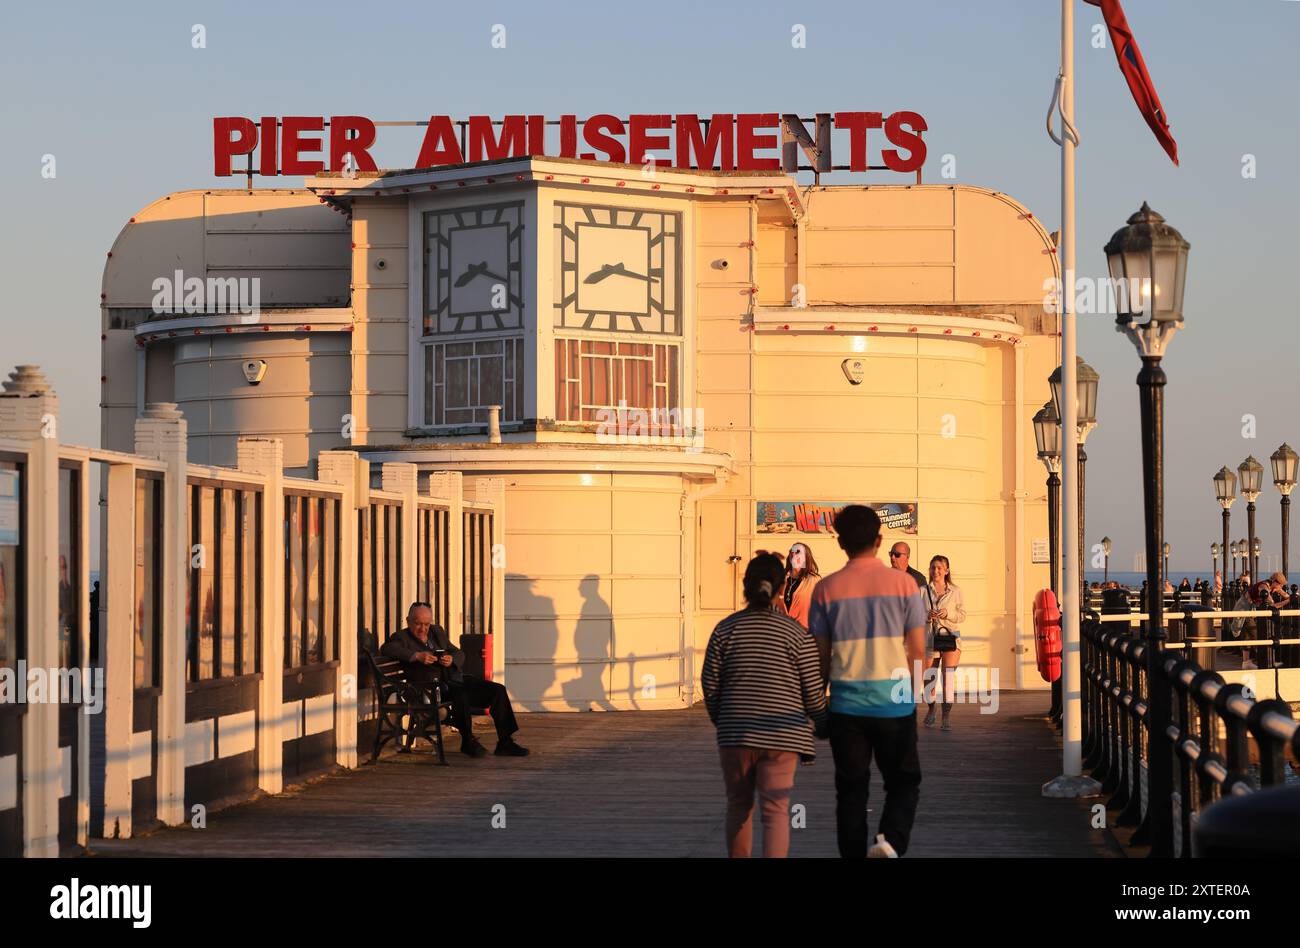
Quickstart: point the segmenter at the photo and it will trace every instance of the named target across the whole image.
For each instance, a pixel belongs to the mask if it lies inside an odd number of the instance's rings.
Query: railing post
[[[1223,721],[1226,733],[1225,742],[1226,767],[1229,775],[1221,789],[1221,795],[1230,795],[1235,784],[1239,782],[1248,782],[1248,762],[1247,723],[1228,710],[1227,703],[1232,697],[1242,695],[1246,689],[1242,683],[1231,683],[1221,688],[1215,697],[1215,710],[1219,719]]]
[[[1274,668],[1276,663],[1280,660],[1282,653],[1279,639],[1283,638],[1282,631],[1282,621],[1279,607],[1273,604],[1269,621],[1269,637],[1273,642],[1265,648],[1265,662],[1262,667],[1268,669]]]
[[[1287,748],[1284,744],[1267,733],[1263,728],[1262,721],[1263,716],[1269,713],[1275,713],[1283,717],[1292,718],[1292,713],[1289,703],[1283,700],[1274,698],[1255,702],[1250,712],[1247,724],[1250,733],[1254,736],[1260,759],[1260,788],[1284,784],[1285,780],[1286,766],[1285,761]]]
[[[1217,785],[1209,776],[1209,767],[1212,762],[1221,762],[1222,758],[1218,751],[1219,741],[1217,723],[1214,714],[1214,704],[1205,697],[1204,688],[1209,682],[1222,687],[1224,683],[1222,677],[1212,670],[1202,670],[1193,680],[1190,688],[1198,723],[1198,740],[1201,752],[1196,764],[1198,812],[1214,802]]]
[[[318,456],[318,480],[342,485],[344,489],[338,524],[337,545],[340,579],[338,594],[339,639],[337,649],[339,663],[336,684],[335,742],[337,763],[345,768],[357,767],[358,699],[359,679],[357,605],[359,592],[355,580],[357,569],[357,510],[365,506],[364,493],[358,491],[358,485],[369,485],[369,466],[354,451],[321,451]]]
[[[1114,708],[1112,754],[1108,755],[1105,771],[1096,777],[1102,782],[1102,794],[1113,794],[1125,787],[1124,774],[1128,714],[1133,704],[1125,705],[1125,699],[1130,693],[1130,670],[1126,660],[1127,650],[1127,640],[1122,638],[1114,641],[1111,646],[1115,659],[1112,681],[1112,699]]]
[[[133,557],[108,556],[101,565],[101,601],[104,606],[103,662],[105,678],[105,755],[103,835],[107,838],[126,838],[132,835],[132,779],[137,760],[132,748],[134,728],[134,606],[136,595]],[[135,550],[135,504],[136,468],[131,463],[109,465],[107,473],[106,495],[107,503],[102,528],[107,540],[102,548],[110,551]],[[152,753],[145,759],[152,762]]]
[[[1080,627],[1080,688],[1081,710],[1081,750],[1084,770],[1089,769],[1088,760],[1095,731],[1090,720],[1093,706],[1090,674],[1092,669],[1091,652],[1092,632],[1095,627],[1092,617],[1086,617]]]
[[[59,665],[58,630],[58,576],[55,567],[58,551],[58,399],[38,367],[20,364],[10,375],[0,396],[0,435],[28,444],[24,489],[27,504],[25,548],[19,551],[26,561],[26,629],[18,632],[26,635],[25,661],[29,668],[53,669]],[[33,857],[58,857],[58,804],[62,788],[62,769],[58,738],[59,704],[43,700],[28,705],[22,718],[22,786],[15,788],[22,798],[24,856]]]
[[[1109,765],[1114,737],[1112,687],[1114,679],[1110,636],[1114,633],[1103,633],[1098,645],[1099,658],[1100,662],[1098,684],[1101,706],[1099,743],[1090,775],[1101,781]]]
[[[1105,783],[1113,793],[1110,804],[1121,809],[1121,815],[1126,821],[1132,808],[1134,771],[1131,751],[1137,730],[1136,720],[1138,697],[1136,690],[1137,681],[1136,672],[1131,662],[1131,654],[1136,642],[1129,638],[1121,638],[1116,643],[1118,663],[1117,679],[1120,684],[1117,725],[1117,751],[1113,767]],[[1119,825],[1130,825],[1127,821]]]
[[[1200,671],[1193,663],[1183,659],[1176,662],[1171,678],[1174,684],[1176,699],[1174,708],[1177,718],[1178,737],[1175,746],[1174,758],[1178,768],[1180,846],[1178,854],[1181,858],[1191,858],[1192,814],[1195,806],[1192,774],[1194,765],[1184,753],[1183,743],[1193,737],[1191,692],[1183,679],[1183,670]],[[1185,629],[1191,630],[1190,621]]]
[[[1140,840],[1143,832],[1146,814],[1142,800],[1142,756],[1143,714],[1145,697],[1142,692],[1142,685],[1144,665],[1141,658],[1147,646],[1144,641],[1130,636],[1123,640],[1120,662],[1125,666],[1130,698],[1129,713],[1125,714],[1122,732],[1126,737],[1121,750],[1121,766],[1125,774],[1124,790],[1126,803],[1117,820],[1118,825],[1137,826],[1134,836]]]
[[[490,503],[493,509],[491,546],[489,553],[491,576],[491,601],[490,630],[493,637],[491,679],[508,688],[505,678],[505,657],[506,639],[505,616],[505,577],[506,573],[505,534],[506,525],[505,494],[505,483],[503,478],[478,478],[475,484],[477,501]]]
[[[262,611],[258,729],[258,787],[269,794],[279,793],[283,788],[283,742],[285,730],[283,698],[284,659],[284,609],[285,559],[283,442],[276,438],[240,437],[237,442],[237,466],[238,470],[264,475],[265,483],[262,499],[261,573]],[[296,702],[290,713],[299,713]]]
[[[164,462],[162,571],[161,654],[158,658],[161,693],[158,700],[157,743],[157,816],[166,826],[184,823],[186,662],[187,658],[187,586],[191,559],[187,528],[189,513],[187,445],[187,421],[174,403],[154,403],[135,421],[135,453]]]

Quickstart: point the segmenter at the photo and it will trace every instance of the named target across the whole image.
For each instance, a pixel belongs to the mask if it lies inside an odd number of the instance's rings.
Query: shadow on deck
[[[724,798],[714,733],[701,705],[689,711],[522,714],[520,740],[534,751],[531,757],[468,759],[457,752],[458,738],[448,739],[450,767],[436,767],[429,752],[383,758],[373,766],[333,773],[281,794],[209,814],[207,829],[173,828],[132,840],[96,840],[90,849],[99,855],[330,857],[361,856],[720,856],[725,853],[723,835]],[[1042,799],[1038,787],[1060,771],[1060,741],[1039,714],[1048,702],[1045,692],[1002,692],[998,714],[981,715],[974,705],[955,708],[951,733],[920,727],[923,785],[910,857],[1073,857],[1122,855],[1108,831],[1091,829],[1089,801]],[[798,770],[793,800],[806,806],[806,828],[792,832],[791,856],[835,857],[833,765],[828,744],[821,742],[817,763]],[[882,797],[878,774],[873,781],[871,824],[873,833]],[[493,829],[494,807],[504,806],[505,828]],[[483,736],[490,749],[495,740],[488,725]]]

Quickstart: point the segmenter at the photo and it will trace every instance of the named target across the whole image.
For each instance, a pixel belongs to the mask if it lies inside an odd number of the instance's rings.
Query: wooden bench
[[[362,642],[362,651],[366,657],[375,685],[377,699],[378,725],[371,757],[372,762],[377,759],[384,745],[391,741],[398,741],[399,752],[409,752],[417,738],[423,738],[435,746],[439,765],[446,765],[442,728],[444,721],[449,722],[452,716],[452,703],[443,693],[439,683],[420,683],[410,680],[404,663],[375,651],[372,640]]]

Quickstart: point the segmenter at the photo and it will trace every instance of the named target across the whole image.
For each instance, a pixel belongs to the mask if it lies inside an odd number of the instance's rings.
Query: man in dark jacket
[[[453,703],[453,722],[461,735],[461,751],[469,756],[480,757],[486,755],[486,749],[472,734],[471,708],[487,707],[497,729],[498,741],[495,754],[499,756],[525,756],[529,752],[511,737],[519,729],[505,688],[499,684],[463,674],[463,651],[451,644],[445,629],[433,623],[431,607],[427,604],[416,602],[408,610],[407,627],[389,638],[381,649],[382,654],[405,663],[411,681],[430,684],[439,680]]]
[[[905,542],[899,541],[892,546],[889,553],[890,565],[894,568],[908,573],[916,583],[919,590],[925,589],[929,582],[925,575],[910,565],[910,546]]]

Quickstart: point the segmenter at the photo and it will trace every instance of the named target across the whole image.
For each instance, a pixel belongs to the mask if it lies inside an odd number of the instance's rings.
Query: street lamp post
[[[1108,536],[1103,536],[1101,543],[1104,559],[1104,573],[1103,586],[1108,585],[1108,572],[1109,560],[1112,550],[1112,542]]]
[[[1252,541],[1250,553],[1253,564],[1253,568],[1251,572],[1251,580],[1252,584],[1259,582],[1259,562],[1262,545],[1262,541],[1257,537]]]
[[[1252,583],[1258,581],[1258,562],[1257,557],[1255,523],[1256,501],[1262,489],[1263,467],[1252,455],[1238,466],[1240,482],[1240,491],[1247,501],[1248,544],[1247,549],[1247,563],[1246,570]]]
[[[1281,494],[1281,539],[1282,573],[1289,577],[1289,541],[1290,495],[1297,482],[1297,468],[1300,464],[1300,456],[1285,442],[1271,456],[1271,461],[1274,483]]]
[[[1077,419],[1078,526],[1077,537],[1077,561],[1080,565],[1079,574],[1081,595],[1079,600],[1081,613],[1086,612],[1088,603],[1086,578],[1083,566],[1085,562],[1085,502],[1086,496],[1085,477],[1087,456],[1084,447],[1088,436],[1097,424],[1096,409],[1099,380],[1099,374],[1080,357],[1076,357]],[[1053,406],[1059,419],[1061,415],[1061,391],[1063,375],[1063,365],[1058,365],[1049,378]]]
[[[1047,483],[1050,587],[1054,595],[1059,595],[1059,583],[1058,574],[1060,559],[1059,529],[1061,486],[1060,429],[1058,416],[1050,400],[1034,415],[1033,422],[1039,458],[1043,463],[1048,473]],[[1059,676],[1051,685],[1051,706],[1047,716],[1054,722],[1058,721],[1062,713],[1062,682]]]
[[[1169,578],[1169,558],[1171,550],[1171,546],[1169,542],[1166,541],[1163,545],[1162,551],[1163,555],[1163,560],[1164,572],[1167,582],[1172,582]],[[1162,583],[1161,590],[1163,594],[1163,584]]]
[[[1051,402],[1047,402],[1034,416],[1033,422],[1038,455],[1049,475],[1046,482],[1048,506],[1050,586],[1054,594],[1059,594],[1059,528],[1061,480],[1060,475],[1060,437],[1059,418]]]
[[[1212,565],[1212,571],[1211,588],[1213,588],[1214,578],[1219,575],[1218,564],[1218,560],[1220,549],[1219,543],[1215,541],[1211,543]]]
[[[1118,308],[1117,330],[1125,333],[1137,348],[1143,364],[1137,379],[1140,391],[1148,588],[1153,590],[1145,633],[1148,692],[1148,776],[1149,798],[1146,827],[1152,846],[1152,857],[1173,857],[1173,821],[1171,804],[1173,789],[1172,748],[1168,732],[1172,716],[1170,688],[1162,669],[1165,636],[1160,558],[1163,542],[1163,394],[1167,379],[1160,363],[1175,332],[1183,326],[1183,299],[1189,243],[1145,203],[1104,246],[1113,285],[1132,289]]]
[[[1224,580],[1223,585],[1226,589],[1228,578],[1228,561],[1230,545],[1229,537],[1230,521],[1230,508],[1235,500],[1236,492],[1236,474],[1225,465],[1213,478],[1216,497],[1222,509],[1222,546],[1224,561]],[[1233,569],[1235,578],[1235,549],[1234,551]]]

